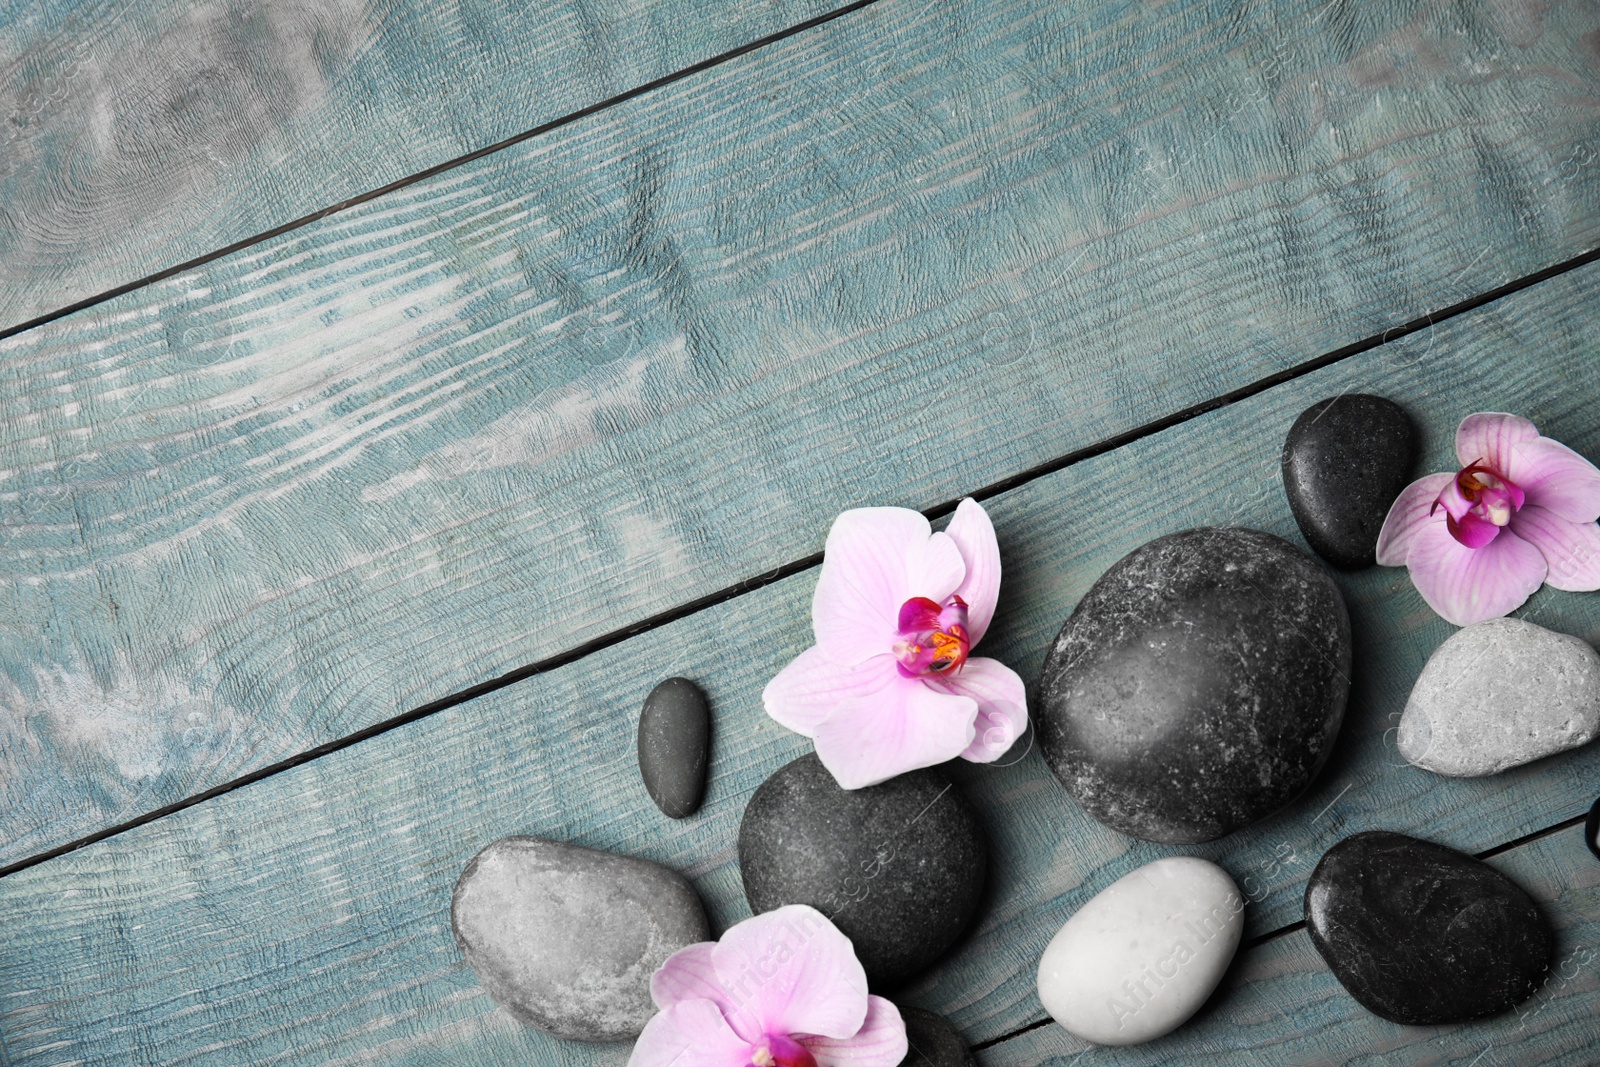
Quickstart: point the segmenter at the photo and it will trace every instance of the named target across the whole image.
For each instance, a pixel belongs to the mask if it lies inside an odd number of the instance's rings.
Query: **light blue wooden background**
[[[927,507],[1404,322],[1600,244],[1600,166],[1587,163],[1600,67],[1586,59],[1587,6],[1555,9],[1521,46],[1476,8],[1166,7],[885,3],[217,263],[0,342],[0,521],[6,530],[0,663],[10,713],[0,725],[0,860],[13,860],[149,811],[816,551],[833,512],[867,502]]]
[[[1600,246],[1600,11],[1574,2],[1538,13],[1499,5],[880,3],[329,218],[0,341],[0,863],[15,863],[812,554],[836,510],[865,502],[934,507]],[[690,873],[721,925],[745,914],[731,842],[747,794],[806,744],[760,715],[759,688],[806,640],[810,569],[559,668],[1,879],[0,1055],[7,1062],[618,1062],[627,1051],[561,1045],[509,1023],[481,993],[448,940],[448,889],[471,852],[502,833],[533,832],[655,857]],[[333,49],[327,90],[263,119],[228,103],[270,91],[287,52],[241,50],[244,78],[180,113],[242,146],[250,173],[189,160],[189,135],[149,125],[148,168],[193,191],[140,211],[81,210],[77,235],[52,222],[52,182],[151,195],[87,148],[74,91],[80,38],[111,78],[212,15],[175,5],[19,14],[0,33],[0,72],[44,102],[3,134],[32,153],[1,173],[0,246],[42,226],[63,236],[49,263],[2,252],[6,299],[34,315],[497,138],[821,12],[824,8],[569,4],[547,19],[363,8],[364,52],[328,27],[343,14],[272,5],[235,38]],[[1483,406],[1512,407],[1591,456],[1600,454],[1595,392],[1600,264],[1575,271],[1021,485],[990,500],[1008,567],[1006,598],[987,647],[1031,679],[1053,631],[1103,567],[1148,538],[1198,522],[1243,522],[1296,538],[1275,469],[1283,432],[1307,403],[1344,390],[1378,390],[1407,404],[1427,431],[1430,469],[1448,464],[1454,421]],[[961,772],[994,837],[998,864],[979,929],[908,996],[954,1018],[993,1063],[1185,1062],[1208,1051],[1265,1063],[1339,1061],[1380,1049],[1462,1063],[1515,1039],[1517,1062],[1581,1062],[1598,1006],[1592,970],[1551,989],[1535,1024],[1416,1033],[1375,1021],[1346,997],[1296,933],[1244,954],[1224,998],[1196,1025],[1142,1051],[1085,1053],[1042,1020],[1031,977],[1044,942],[1089,893],[1167,849],[1126,840],[1085,818],[1030,751],[1012,765]],[[1252,894],[1252,935],[1290,924],[1314,859],[1347,832],[1383,825],[1480,851],[1560,823],[1587,807],[1600,776],[1593,749],[1481,782],[1446,781],[1403,765],[1385,739],[1420,664],[1447,633],[1397,570],[1342,577],[1357,625],[1357,687],[1338,753],[1311,793],[1285,814],[1198,851],[1228,866]],[[630,740],[642,693],[670,672],[701,679],[718,709],[714,781],[702,816],[668,826],[638,787]],[[1542,898],[1567,945],[1594,941],[1596,866],[1565,830],[1498,859]],[[1523,615],[1600,639],[1597,598],[1544,592]],[[436,138],[406,138],[431,107],[469,116]],[[103,279],[79,293],[52,270]]]

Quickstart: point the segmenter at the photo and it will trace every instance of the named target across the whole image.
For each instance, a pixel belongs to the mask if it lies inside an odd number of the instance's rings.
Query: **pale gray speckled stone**
[[[469,863],[457,883],[452,902],[452,923],[458,945],[489,995],[520,1020],[557,1037],[590,1041],[617,1041],[635,1038],[655,1011],[649,992],[650,977],[666,958],[682,947],[711,938],[699,896],[682,876],[658,864],[533,837],[504,837],[485,848]]]
[[[1524,620],[1500,618],[1471,625],[1451,636],[1432,654],[1412,690],[1397,732],[1397,750],[1411,763],[1442,775],[1464,777],[1489,775],[1588,743],[1600,728],[1600,655],[1581,638],[1554,632]]]

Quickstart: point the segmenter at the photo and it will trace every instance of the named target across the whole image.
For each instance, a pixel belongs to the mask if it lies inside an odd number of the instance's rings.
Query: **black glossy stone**
[[[699,687],[687,679],[674,677],[659,683],[646,698],[639,721],[637,747],[640,774],[651,797],[662,812],[675,819],[685,818],[699,809],[703,798],[709,761],[711,722],[707,700]]]
[[[898,1067],[977,1067],[977,1062],[965,1040],[945,1018],[922,1009],[901,1007],[900,1011],[905,1024],[908,1041],[908,1053]]]
[[[1585,840],[1590,850],[1596,857],[1600,859],[1600,798],[1595,803],[1591,808],[1585,824]]]
[[[1258,530],[1211,527],[1184,531],[1149,542],[1111,566],[1080,601],[1045,659],[1036,724],[1044,754],[1056,775],[1090,815],[1120,832],[1159,843],[1186,844],[1214,840],[1285,807],[1308,787],[1331,752],[1348,696],[1351,650],[1350,625],[1342,596],[1324,566],[1287,542]]]
[[[1305,893],[1305,915],[1312,941],[1339,981],[1365,1008],[1390,1021],[1414,1025],[1447,1024],[1498,1014],[1527,999],[1541,984],[1553,950],[1550,933],[1535,904],[1522,889],[1484,862],[1443,846],[1383,830],[1348,837],[1327,852],[1312,873]]]
[[[823,913],[851,940],[873,988],[892,988],[918,975],[957,940],[974,916],[986,876],[987,842],[975,814],[947,774],[936,767],[917,770],[859,790],[843,790],[813,753],[785,765],[757,789],[747,806],[739,832],[738,852],[745,893],[753,913],[759,914],[789,904],[809,904]]]
[[[1374,565],[1377,537],[1391,504],[1408,483],[1415,459],[1416,433],[1411,419],[1402,407],[1383,397],[1353,393],[1321,401],[1304,411],[1291,427],[1282,452],[1282,478],[1291,509],[1305,539],[1317,554],[1339,568],[1358,569]]]

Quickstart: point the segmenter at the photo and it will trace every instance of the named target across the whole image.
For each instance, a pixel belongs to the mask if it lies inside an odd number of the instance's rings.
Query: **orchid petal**
[[[1003,755],[1026,730],[1028,722],[1026,688],[1020,677],[1008,667],[993,659],[979,657],[969,659],[959,672],[932,680],[933,684],[955,695],[971,697],[978,705],[974,737],[960,757],[972,762],[989,763]]]
[[[1385,566],[1403,566],[1417,531],[1431,523],[1443,524],[1443,515],[1433,510],[1434,503],[1456,477],[1448,472],[1429,475],[1412,483],[1403,490],[1392,505],[1380,531],[1377,542],[1376,563]]]
[[[715,942],[703,942],[690,945],[675,952],[666,959],[651,978],[650,985],[651,996],[658,1009],[665,1009],[687,1000],[710,1000],[725,1008],[732,1007],[716,976],[710,953]]]
[[[976,646],[984,636],[994,614],[1001,582],[1001,563],[996,536],[986,509],[968,497],[961,502],[945,532],[958,546],[965,564],[965,575],[961,583],[953,592],[967,604],[970,644]]]
[[[1570,591],[1592,591],[1600,589],[1600,525],[1593,521],[1572,523],[1548,508],[1530,504],[1514,516],[1509,529],[1535,546],[1543,554],[1548,566],[1547,583],[1555,588]]]
[[[876,784],[908,771],[941,763],[960,755],[973,741],[978,705],[974,698],[938,691],[919,679],[904,679],[872,697],[846,699],[814,730],[814,744],[818,757],[842,788],[854,789]]]
[[[906,598],[925,597],[942,604],[962,583],[967,569],[959,545],[945,532],[934,532],[922,547],[907,558],[907,575]]]
[[[962,581],[965,566],[958,547],[945,533],[933,534],[925,516],[905,508],[866,508],[844,512],[835,520],[827,541],[822,569],[813,601],[813,624],[819,644],[834,661],[851,666],[892,647],[898,632],[898,612],[905,600],[921,595],[942,603]]]
[[[817,910],[807,905],[788,905],[736,924],[726,931],[711,953],[721,985],[729,992],[744,1028],[757,1025],[764,1034],[806,1034],[846,1039],[860,1030],[869,1010],[865,972],[855,955],[851,941]]]
[[[763,704],[769,716],[786,728],[811,738],[818,725],[831,714],[844,699],[871,697],[901,678],[894,655],[887,651],[852,666],[841,665],[828,657],[818,645],[802,653],[767,684],[762,694]]]
[[[737,1006],[722,986],[714,965],[713,951],[716,942],[704,942],[688,946],[670,955],[652,977],[650,984],[652,999],[659,1009],[665,1010],[677,1004],[694,1000],[707,1000],[716,1004],[729,1024],[740,1037],[752,1045],[765,1036],[759,1026],[751,1026],[737,1014]]]
[[[1471,511],[1474,502],[1463,494],[1460,483],[1461,479],[1459,474],[1450,479],[1439,494],[1436,502],[1438,511],[1442,511],[1459,521]]]
[[[629,1067],[748,1067],[752,1051],[751,1043],[739,1037],[730,1027],[718,1005],[710,1000],[690,999],[675,1004],[652,1017],[637,1040],[627,1063]]]
[[[1512,449],[1513,472],[1506,475],[1525,491],[1527,504],[1543,507],[1569,522],[1590,523],[1600,517],[1600,469],[1575,451],[1552,439],[1541,437],[1531,441],[1521,442]]]
[[[1505,615],[1523,603],[1545,581],[1547,566],[1540,550],[1508,529],[1482,548],[1470,549],[1455,541],[1441,521],[1416,532],[1406,561],[1414,584],[1427,603],[1444,619],[1459,626]]]
[[[906,1058],[908,1043],[904,1022],[896,1006],[884,998],[869,995],[866,1019],[856,1034],[844,1039],[822,1037],[806,1038],[803,1043],[818,1062],[818,1067],[897,1067]]]
[[[1515,481],[1519,480],[1511,473],[1513,445],[1539,438],[1538,430],[1530,420],[1510,414],[1485,412],[1468,415],[1458,426],[1456,441],[1458,459],[1463,467],[1480,463]]]

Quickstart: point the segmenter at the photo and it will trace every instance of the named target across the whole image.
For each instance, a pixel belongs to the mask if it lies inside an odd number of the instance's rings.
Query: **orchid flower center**
[[[807,1049],[786,1035],[768,1035],[762,1044],[754,1049],[751,1055],[751,1067],[818,1067],[817,1061]]]
[[[1476,549],[1490,542],[1523,505],[1525,498],[1523,490],[1480,460],[1462,469],[1436,500],[1430,514],[1442,507],[1446,512],[1447,529],[1460,544]]]
[[[949,674],[958,670],[967,660],[971,644],[967,627],[967,605],[961,597],[953,595],[941,605],[926,597],[915,597],[905,602],[900,609],[898,622],[899,638],[892,647],[901,674],[906,677]]]

